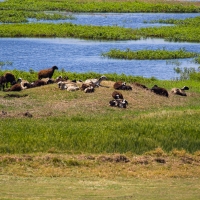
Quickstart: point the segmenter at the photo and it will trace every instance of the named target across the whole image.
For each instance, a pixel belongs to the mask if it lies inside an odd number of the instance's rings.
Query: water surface
[[[169,24],[155,23],[151,23],[156,20],[179,19],[193,18],[197,16],[200,16],[200,13],[147,13],[80,13],[74,14],[73,12],[72,16],[76,19],[60,20],[41,20],[37,21],[33,19],[28,20],[31,22],[43,22],[60,23],[69,22],[74,24],[83,25],[104,26],[118,26],[128,28],[135,28],[152,27],[165,26],[169,26]],[[71,13],[61,12],[59,13],[61,14],[68,15]]]
[[[3,66],[2,69],[15,69],[27,71],[31,69],[35,71],[57,65],[61,71],[62,70],[80,73],[91,72],[91,71],[103,74],[108,73],[113,73],[147,77],[155,77],[159,79],[173,79],[178,76],[174,71],[174,67],[187,68],[191,67],[198,68],[198,65],[193,62],[193,59],[165,60],[122,60],[103,58],[101,54],[114,48],[116,49],[125,50],[128,48],[133,51],[148,49],[158,50],[156,49],[177,50],[183,48],[188,51],[200,53],[200,43],[174,42],[167,42],[162,39],[152,39],[133,41],[97,41],[63,38],[48,38],[44,39],[38,38],[0,38],[0,61],[9,61],[13,63],[12,66]],[[93,13],[83,13],[79,14],[75,14],[76,20],[64,20],[64,22],[69,21],[73,23],[85,25],[101,25],[118,26],[135,28],[139,28],[149,26],[162,26],[162,24],[153,24],[149,22],[153,20],[174,18],[175,19],[182,19],[199,16],[199,13],[186,13],[182,14],[166,13],[122,13],[118,14],[114,13],[105,13],[101,14]],[[63,22],[63,20],[59,21],[51,21],[54,23]]]
[[[111,41],[107,42],[97,41],[89,41],[77,39],[66,39],[58,38],[50,39],[28,38],[0,38],[0,57],[2,61],[10,61],[14,63],[10,66],[3,66],[3,69],[15,69],[27,71],[31,69],[37,71],[44,68],[48,68],[54,65],[58,65],[59,70],[63,69],[67,71],[82,73],[91,71],[103,74],[108,73],[113,73],[149,77],[154,77],[165,80],[166,79],[172,79],[178,76],[174,71],[174,67],[178,67],[174,63],[178,64],[183,67],[198,67],[191,59],[167,60],[123,60],[103,58],[100,54],[114,48],[124,50],[128,48],[132,50],[153,49],[160,49],[164,48],[168,50],[177,50],[184,47],[186,51],[200,52],[200,45],[193,43],[184,43],[166,42],[161,39],[151,39],[135,41]]]

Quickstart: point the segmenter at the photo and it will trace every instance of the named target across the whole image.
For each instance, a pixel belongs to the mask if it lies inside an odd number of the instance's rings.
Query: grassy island
[[[126,59],[131,60],[131,59],[142,60],[153,60],[170,59],[189,58],[197,57],[198,55],[199,54],[191,52],[187,52],[183,49],[180,49],[176,51],[168,51],[164,49],[150,50],[131,51],[130,49],[126,49],[125,51],[117,50],[119,49],[112,49],[108,52],[104,53],[102,53],[102,56],[110,58],[122,59]],[[198,59],[196,59],[196,62],[198,62]]]

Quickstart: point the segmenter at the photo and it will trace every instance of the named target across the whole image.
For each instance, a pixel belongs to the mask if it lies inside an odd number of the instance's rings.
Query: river
[[[157,49],[176,50],[183,48],[187,51],[197,52],[200,53],[200,43],[174,42],[168,42],[161,39],[150,39],[134,41],[98,41],[63,38],[0,38],[0,61],[8,61],[12,62],[12,65],[7,65],[2,67],[3,70],[8,70],[15,69],[27,71],[31,69],[36,71],[56,65],[62,70],[80,73],[89,72],[95,72],[103,74],[109,73],[113,73],[147,77],[153,77],[164,80],[170,80],[178,77],[174,70],[175,67],[185,68],[184,67],[190,68],[191,67],[198,68],[199,65],[195,64],[192,59],[162,60],[122,60],[105,58],[101,56],[102,53],[114,48],[124,50],[128,48],[135,51],[145,49]],[[114,18],[116,25],[126,27],[131,27],[152,26],[151,20],[158,19],[158,16],[163,19],[170,18],[183,18],[199,16],[200,14],[168,14],[162,13],[158,14],[148,13],[149,14],[140,13],[138,14],[92,14],[96,20],[92,19],[91,14],[79,14],[75,15],[76,19],[70,21],[73,23],[100,25],[114,25]],[[59,23],[54,21],[53,23]]]

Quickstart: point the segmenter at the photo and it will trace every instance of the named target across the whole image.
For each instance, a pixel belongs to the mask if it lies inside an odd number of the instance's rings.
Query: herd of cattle
[[[86,93],[90,93],[94,92],[95,88],[101,86],[101,82],[104,80],[108,80],[106,76],[102,76],[98,79],[90,79],[83,81],[70,80],[69,81],[67,77],[58,76],[55,80],[51,80],[55,70],[59,70],[57,66],[50,67],[52,68],[42,70],[38,72],[38,80],[35,81],[30,83],[28,81],[24,80],[21,78],[16,79],[14,75],[10,72],[6,72],[3,76],[0,77],[0,88],[4,91],[20,91],[26,89],[32,88],[48,84],[56,83],[58,84],[58,88],[62,90],[72,91],[81,90],[85,92]],[[115,90],[112,94],[113,100],[110,101],[108,105],[121,108],[126,108],[128,104],[127,100],[125,100],[122,94],[119,90],[132,90],[131,86],[126,84],[126,82],[118,81],[114,83],[113,87]],[[165,88],[159,87],[155,85],[151,88],[149,88],[142,84],[138,83],[134,83],[135,86],[140,87],[146,90],[149,90],[154,93],[160,95],[167,97],[169,97],[169,93],[168,92]],[[187,96],[185,90],[189,90],[189,87],[185,86],[182,88],[172,88],[171,92],[174,94],[183,96]],[[8,87],[8,83],[10,83],[11,87],[7,88]]]

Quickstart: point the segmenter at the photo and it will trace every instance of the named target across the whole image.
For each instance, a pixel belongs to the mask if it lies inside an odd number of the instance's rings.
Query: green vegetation
[[[76,1],[72,0],[66,1],[63,0],[55,2],[56,1],[42,1],[36,0],[38,1],[28,0],[8,0],[0,3],[0,22],[5,23],[24,23],[28,22],[28,18],[33,18],[38,20],[43,19],[47,20],[54,19],[52,20],[63,19],[70,19],[74,18],[70,15],[65,14],[61,14],[60,11],[69,12],[111,12],[124,13],[129,12],[127,13],[138,12],[151,12],[155,13],[160,12],[169,12],[174,13],[188,12],[186,13],[200,12],[200,7],[193,5],[188,5],[167,3],[153,3],[136,1],[132,2],[128,1],[117,2],[105,1],[102,2],[98,1]],[[57,13],[47,13],[44,11],[57,11]]]
[[[151,37],[159,38],[163,38],[170,41],[182,41],[195,42],[199,42],[200,40],[200,35],[199,37],[200,30],[199,25],[200,21],[200,17],[196,17],[196,18],[187,19],[183,20],[171,20],[170,21],[175,23],[175,25],[171,27],[162,27],[146,28],[142,28],[137,30],[135,34],[138,35],[140,35],[146,38]]]
[[[170,19],[164,20],[163,19],[151,21],[153,23],[157,22],[162,23],[170,24],[183,25],[190,25],[195,26],[193,25],[199,26],[200,24],[200,17],[198,16],[194,18],[188,18],[183,20],[179,19],[181,20],[174,19]]]
[[[177,41],[200,42],[200,26],[196,26],[199,22],[200,18],[190,19],[190,23],[184,23],[181,25],[177,25],[170,27],[162,27],[146,28],[136,29],[124,28],[116,26],[103,26],[77,25],[69,23],[53,24],[48,23],[48,24],[37,23],[23,24],[4,24],[0,25],[0,37],[69,37],[86,39],[101,40],[132,40],[151,37],[158,38],[163,38],[167,40],[173,41]]]
[[[130,40],[139,39],[138,37],[133,34],[130,33],[134,32],[130,29],[127,29],[119,27],[103,26],[93,26],[87,25],[87,26],[71,24],[72,23],[51,24],[52,23],[44,24],[38,23],[34,23],[32,24],[4,24],[0,26],[0,37],[71,37],[75,38],[92,39],[113,40],[125,40],[129,39]]]
[[[8,10],[4,10],[0,12],[0,22],[5,23],[24,23],[28,22],[29,17],[30,18],[38,20],[50,20],[67,19],[73,19],[73,18],[70,14],[69,16],[65,15],[66,16],[56,13],[52,14],[48,14],[43,12],[35,12],[29,11],[31,12],[26,11]]]
[[[198,26],[200,18],[196,17],[195,19],[177,20],[166,21],[166,23],[175,23],[175,26],[169,27],[149,28],[145,28],[134,30],[117,27],[103,27],[74,25],[69,23],[61,24],[4,24],[0,25],[0,37],[67,37],[102,40],[130,40],[151,37],[163,38],[167,40],[179,41],[200,42],[200,26]],[[114,2],[108,1],[104,2],[94,1],[60,1],[56,2],[52,1],[35,1],[29,0],[19,1],[9,0],[0,4],[1,13],[0,18],[0,22],[10,22],[14,23],[19,22],[27,22],[27,18],[46,19],[55,19],[74,18],[70,15],[68,16],[62,13],[49,13],[43,11],[59,11],[82,12],[199,12],[200,7],[186,4],[171,3],[153,3],[136,1],[132,2],[128,1],[120,2]]]
[[[102,53],[102,56],[110,58],[125,59],[132,60],[130,59],[143,60],[147,59],[150,60],[171,59],[186,58],[190,58],[197,57],[198,55],[197,53],[189,52],[185,51],[184,49],[180,49],[175,51],[169,51],[164,49],[150,50],[131,51],[130,49],[125,49],[127,50],[123,51],[116,49],[112,49],[108,52],[104,53]]]
[[[42,119],[37,119],[33,118],[29,119],[12,119],[12,123],[10,123],[10,118],[0,120],[1,131],[0,148],[0,153],[23,153],[44,152],[48,152],[49,149],[54,148],[60,152],[69,152],[100,153],[104,152],[109,153],[117,152],[121,153],[132,152],[138,154],[142,154],[153,149],[160,146],[164,150],[169,152],[175,148],[180,149],[184,149],[189,152],[193,153],[199,150],[200,142],[199,134],[200,124],[198,120],[200,113],[199,111],[182,112],[174,111],[166,111],[162,114],[155,113],[154,116],[149,117],[142,114],[135,114],[135,112],[128,109],[128,113],[124,111],[122,112],[116,110],[113,114],[106,103],[104,108],[106,116],[97,113],[91,114],[78,114],[74,116],[69,116],[64,118],[64,116],[58,117],[46,117]],[[134,115],[136,116],[131,120],[127,120],[127,116],[129,118]],[[197,105],[192,105],[193,109],[197,109]],[[74,96],[71,102],[75,97],[77,100],[80,98]],[[96,128],[101,126],[101,129]]]
[[[199,74],[200,67],[198,67],[197,71],[196,69],[191,67],[191,68],[184,67],[183,69],[182,69],[178,67],[177,67],[173,69],[175,70],[174,71],[178,74],[179,74],[179,76],[178,80],[189,80],[200,81],[200,72]]]
[[[162,12],[181,13],[185,13],[200,12],[199,6],[195,6],[194,4],[190,4],[166,2],[162,2],[154,3],[156,2],[133,1],[113,1],[105,0],[107,1],[87,0],[71,0],[65,1],[67,0],[54,1],[48,0],[42,1],[38,0],[32,1],[34,0],[9,0],[5,2],[1,2],[1,10],[11,10],[11,7],[13,10],[36,11],[53,11],[58,10],[56,11],[79,12],[115,12],[119,13],[124,12],[122,13],[131,12]]]
[[[200,56],[197,56],[195,59],[195,63],[196,63],[200,64]]]
[[[97,78],[101,76],[101,74],[99,73],[92,72],[82,73],[78,73],[67,71],[66,71],[63,69],[60,71],[55,70],[53,78],[55,79],[57,77],[61,75],[63,77],[67,77],[71,80],[85,80],[91,78]],[[122,74],[118,74],[115,73],[111,74],[104,74],[108,79],[112,81],[123,80],[127,82],[134,82],[138,81],[142,82],[146,82],[146,83],[157,80],[157,79],[153,77],[151,78],[146,78],[138,76],[134,76]],[[24,71],[15,69],[16,70],[10,70],[14,75],[16,77],[21,77],[25,80],[27,80],[30,82],[31,82],[37,79],[37,72],[31,69],[30,68],[29,72]],[[3,70],[0,70],[0,76],[2,76],[7,71]]]
[[[191,25],[176,26],[172,27],[147,28],[143,28],[136,30],[128,28],[124,28],[115,26],[111,27],[112,26],[101,26],[77,25],[69,23],[55,24],[40,24],[35,23],[33,24],[6,24],[0,25],[0,37],[69,37],[86,39],[111,40],[132,40],[151,37],[158,38],[163,38],[167,40],[174,41],[179,41],[200,42],[200,26],[196,26],[195,24]]]
[[[0,61],[0,67],[7,65],[12,65],[12,62],[8,61]]]

